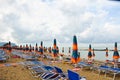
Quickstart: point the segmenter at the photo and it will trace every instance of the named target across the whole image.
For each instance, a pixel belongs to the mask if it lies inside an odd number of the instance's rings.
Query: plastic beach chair
[[[115,80],[116,75],[119,74],[120,74],[120,68],[115,68],[111,67],[107,69],[110,73],[113,73],[114,77],[113,75],[113,80]]]
[[[87,68],[91,69],[93,66],[92,62],[91,64],[86,62],[80,62],[76,65],[78,66],[76,67]]]
[[[61,68],[54,66],[56,67],[54,67],[56,71],[59,75],[59,76],[64,78],[68,78],[67,74],[68,76],[68,74],[63,72]]]
[[[68,79],[71,80],[86,80],[86,78],[85,77],[81,77],[78,73],[74,72],[75,71],[68,70]]]

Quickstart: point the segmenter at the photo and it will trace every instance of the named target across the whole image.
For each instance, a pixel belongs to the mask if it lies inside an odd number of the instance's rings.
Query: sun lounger
[[[6,62],[7,59],[2,57],[0,57],[0,61],[2,62]]]
[[[60,77],[64,78],[68,78],[67,74],[68,76],[68,74],[63,72],[61,68],[60,70],[60,68],[55,66],[56,67],[54,67],[56,71],[59,75]]]
[[[39,77],[42,75],[40,73],[43,73],[52,71],[56,70],[54,68],[50,66],[42,65],[42,66],[36,69],[37,68],[33,69],[33,71],[35,74],[39,74],[41,75],[36,76]]]
[[[120,68],[115,68],[111,67],[107,69],[108,72],[114,75],[113,78],[113,80],[115,80],[116,75],[119,74],[120,74]]]
[[[115,80],[116,75],[119,74],[120,74],[120,68],[116,68],[104,65],[98,67],[99,71],[99,76],[101,71],[105,72],[105,78],[106,76],[107,73],[115,75],[113,76],[113,80]]]
[[[92,69],[93,68],[93,64],[91,63],[92,64],[84,62],[79,62],[77,65],[77,67],[79,67],[83,69],[83,68]]]
[[[77,73],[70,70],[68,70],[68,80],[86,80],[86,78],[84,77],[82,77]]]

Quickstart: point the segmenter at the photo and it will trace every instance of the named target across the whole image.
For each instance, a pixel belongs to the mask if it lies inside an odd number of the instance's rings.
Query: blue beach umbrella
[[[114,50],[113,57],[114,60],[118,60],[119,58],[119,54],[117,48],[117,42],[115,42],[115,46]]]
[[[36,42],[35,50],[36,54],[38,51],[38,46]]]
[[[106,57],[108,57],[108,48],[106,48]]]
[[[92,52],[91,54],[92,49],[91,48],[91,43],[89,46],[88,58],[92,58]]]
[[[43,54],[43,42],[41,40],[41,42],[40,51],[39,49],[40,54]]]
[[[56,39],[54,39],[53,46],[53,57],[57,57],[57,44],[56,46],[57,42],[56,44]]]
[[[79,62],[80,60],[80,55],[78,53],[78,49],[77,40],[76,36],[73,36],[73,45],[72,58],[71,59],[72,63],[76,63],[75,64]]]
[[[94,48],[93,49],[93,57],[95,57]]]

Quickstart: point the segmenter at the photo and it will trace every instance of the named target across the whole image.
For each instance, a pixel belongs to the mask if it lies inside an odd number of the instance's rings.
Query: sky
[[[6,41],[10,41],[16,43],[34,43],[42,41],[47,42],[53,42],[53,39],[56,38],[58,42],[63,43],[71,43],[73,39],[73,36],[76,35],[79,43],[107,43],[120,42],[120,2],[117,2],[105,0],[0,0],[0,42]]]

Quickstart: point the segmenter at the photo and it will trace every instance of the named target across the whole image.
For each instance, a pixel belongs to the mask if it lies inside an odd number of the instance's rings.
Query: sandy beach
[[[18,65],[14,66],[8,66],[0,67],[0,80],[41,80],[39,79],[38,79],[32,76],[31,72],[27,69],[25,68],[21,65]],[[87,80],[112,80],[113,75],[107,75],[107,77],[105,77],[104,73],[101,73],[100,77],[98,71],[93,71],[85,69],[81,70],[81,69],[75,72],[79,73],[80,76],[82,76],[86,77]],[[71,69],[75,69],[74,68],[72,64],[66,64],[65,62],[61,61],[62,62],[58,61],[60,62],[51,62],[51,64],[49,65],[53,66],[57,66],[61,68],[64,72],[67,72],[68,69],[73,70]],[[26,61],[24,59],[18,58],[11,58],[5,63],[14,63]],[[42,61],[46,64],[47,64],[51,61],[47,59],[46,59],[42,59]],[[120,77],[118,76],[117,75],[115,80],[120,80]],[[99,63],[101,62],[96,61],[96,63],[100,64]],[[6,64],[4,63],[0,63],[1,64]]]

